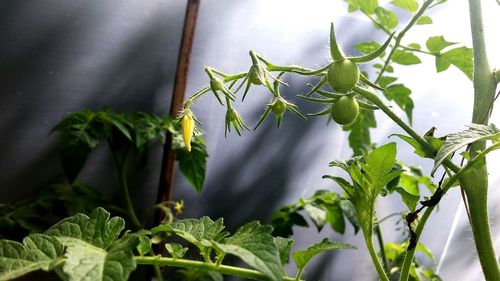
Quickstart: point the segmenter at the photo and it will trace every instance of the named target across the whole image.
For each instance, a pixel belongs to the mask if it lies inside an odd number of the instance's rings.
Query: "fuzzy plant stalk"
[[[147,265],[164,266],[184,268],[194,269],[198,270],[218,272],[226,275],[239,277],[252,280],[265,280],[268,278],[263,274],[258,271],[250,269],[232,266],[224,265],[219,265],[212,263],[177,258],[161,257],[156,256],[152,257],[142,256],[144,257],[135,257],[135,262],[139,265]],[[303,281],[300,279],[293,278],[291,277],[283,276],[283,281]]]
[[[460,178],[460,183],[466,195],[470,218],[470,222],[478,255],[483,271],[486,280],[500,280],[500,269],[493,245],[489,222],[489,218],[487,205],[488,185],[488,174],[487,170],[486,159],[484,160]],[[495,73],[491,71],[488,61],[485,45],[481,6],[481,1],[469,0],[470,20],[474,54],[474,75],[473,79],[474,87],[474,101],[472,122],[479,124],[488,124],[489,117],[494,99],[496,86]],[[471,155],[474,156],[477,152],[485,149],[485,141],[479,141],[472,144],[470,148]]]

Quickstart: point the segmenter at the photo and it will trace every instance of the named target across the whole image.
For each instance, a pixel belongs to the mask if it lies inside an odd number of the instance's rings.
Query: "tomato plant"
[[[163,278],[160,270],[163,266],[181,268],[174,275],[182,280],[222,280],[222,274],[257,280],[302,280],[305,268],[315,255],[328,251],[361,249],[368,251],[379,280],[439,280],[437,273],[423,265],[417,251],[432,259],[432,254],[420,241],[426,223],[443,196],[455,186],[460,185],[481,266],[486,280],[500,280],[500,271],[491,236],[487,205],[488,186],[486,156],[500,148],[500,130],[488,121],[495,100],[499,73],[489,67],[482,34],[480,1],[470,0],[471,27],[473,35],[473,49],[446,41],[442,35],[427,38],[425,50],[418,44],[405,45],[403,39],[414,25],[432,23],[428,11],[446,1],[394,1],[390,2],[409,13],[409,19],[401,29],[397,29],[399,20],[396,13],[373,0],[367,1],[348,0],[349,11],[362,13],[388,36],[384,43],[360,42],[356,46],[364,55],[347,57],[337,41],[335,28],[332,22],[329,37],[331,59],[316,70],[294,65],[286,66],[273,63],[253,50],[249,52],[251,64],[247,71],[229,74],[211,67],[204,68],[209,80],[208,85],[191,96],[184,104],[184,108],[174,120],[145,115],[131,117],[107,111],[97,113],[86,111],[66,117],[56,128],[68,146],[64,151],[80,150],[67,159],[72,181],[81,168],[90,150],[103,140],[108,142],[124,197],[125,207],[124,213],[132,226],[127,229],[125,220],[101,208],[95,208],[89,215],[77,214],[62,220],[41,233],[28,234],[22,242],[0,239],[0,280],[8,280],[36,270],[55,270],[63,280],[77,280],[84,277],[94,280],[126,280],[137,265],[154,265],[159,280]],[[226,230],[222,219],[213,220],[207,217],[197,219],[171,220],[147,230],[143,230],[128,191],[125,168],[131,147],[140,148],[166,131],[172,134],[182,170],[197,190],[201,190],[207,153],[198,132],[194,104],[208,92],[212,92],[217,100],[225,109],[225,133],[235,130],[238,135],[251,130],[233,105],[241,88],[245,86],[241,102],[254,86],[265,87],[271,96],[254,130],[273,112],[279,128],[287,111],[305,119],[298,106],[286,99],[279,90],[289,85],[282,80],[285,75],[302,75],[317,81],[301,99],[323,106],[319,111],[308,116],[326,116],[349,133],[349,142],[354,156],[344,160],[332,160],[329,166],[341,172],[322,177],[335,183],[344,193],[338,193],[328,190],[318,190],[311,196],[279,208],[272,218],[272,226],[255,221],[245,224],[232,233]],[[421,135],[412,126],[413,102],[410,89],[386,73],[394,72],[394,65],[413,65],[421,62],[417,54],[434,57],[437,72],[444,71],[453,64],[474,82],[473,122],[465,130],[440,137],[434,136],[435,127]],[[370,142],[370,128],[377,126],[374,111],[381,111],[405,132],[390,136],[405,141],[420,157],[432,159],[434,166],[429,176],[418,168],[399,161],[395,142],[375,145]],[[306,214],[319,231],[328,224],[335,232],[343,234],[348,223],[363,236],[364,246],[355,246],[326,239],[291,254],[293,227],[307,225]],[[375,210],[378,200],[387,200],[387,194],[398,194],[405,208],[397,214],[406,225],[402,240],[385,243],[381,229],[386,218],[380,218]],[[291,255],[298,273],[290,278],[283,267],[290,262]],[[248,267],[229,266],[229,255],[239,257]],[[359,65],[368,62],[374,70],[374,78],[359,70]],[[388,103],[393,102],[408,118],[404,122]],[[444,170],[438,182],[432,178],[439,168]],[[177,212],[183,209],[183,204],[169,202]],[[428,189],[430,196],[421,196],[420,185]],[[462,159],[452,158],[463,147]],[[189,250],[198,256],[186,255]],[[167,208],[164,203],[155,208]]]

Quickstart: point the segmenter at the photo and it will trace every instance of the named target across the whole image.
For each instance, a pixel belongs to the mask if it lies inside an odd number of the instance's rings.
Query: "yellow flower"
[[[182,199],[179,201],[175,202],[174,207],[174,211],[175,209],[176,215],[177,215],[181,214],[184,206],[184,203]]]
[[[183,137],[186,148],[190,153],[191,150],[191,140],[193,135],[195,123],[192,113],[189,109],[187,109],[184,114],[182,119],[182,123]]]

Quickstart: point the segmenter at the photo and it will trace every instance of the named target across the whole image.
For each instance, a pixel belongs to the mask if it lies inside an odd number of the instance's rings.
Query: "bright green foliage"
[[[429,51],[433,53],[438,53],[443,49],[447,47],[458,43],[454,42],[449,42],[445,40],[443,36],[432,36],[434,37],[429,37],[427,41],[426,42],[426,46]]]
[[[375,11],[376,16],[379,22],[386,28],[390,30],[394,29],[398,24],[399,22],[396,13],[390,10],[385,9],[381,7],[377,7]]]
[[[165,248],[170,255],[174,258],[182,258],[188,250],[188,248],[176,243],[166,243],[165,246]]]
[[[340,177],[324,176],[333,180],[345,190],[347,197],[353,204],[357,214],[358,221],[366,237],[371,237],[373,226],[373,220],[375,200],[386,185],[403,171],[392,167],[396,164],[396,147],[395,143],[389,143],[374,150],[361,160],[351,162],[342,168],[348,171],[352,181],[352,184]]]
[[[432,175],[442,162],[453,153],[457,150],[466,145],[473,142],[480,140],[492,140],[496,142],[500,141],[500,131],[494,124],[486,125],[474,124],[470,124],[468,129],[463,131],[447,135],[446,142],[445,140],[444,144],[438,152],[435,158],[434,166],[432,170]]]
[[[249,265],[267,276],[272,280],[282,280],[282,269],[280,255],[274,239],[271,235],[272,229],[270,226],[263,226],[256,222],[252,222],[243,226],[232,236],[225,238],[228,234],[224,229],[222,218],[214,222],[209,217],[204,217],[198,220],[194,219],[181,220],[170,224],[161,225],[152,229],[152,234],[156,234],[160,232],[173,233],[181,237],[199,248],[206,261],[210,261],[210,253],[214,248],[220,258],[227,254],[231,254],[239,257]]]
[[[399,273],[406,253],[406,243],[401,244],[395,243],[388,243],[384,245],[384,249],[388,263],[389,263],[389,267],[393,273]],[[415,259],[412,262],[412,269],[410,273],[411,279],[409,280],[441,280],[439,276],[436,274],[432,268],[427,268],[419,260]],[[433,263],[435,262],[434,256],[432,254],[429,249],[419,242],[416,247],[416,250],[422,253],[426,257]]]
[[[378,0],[348,0],[349,6],[349,12],[353,12],[360,9],[361,10],[366,13],[370,15],[374,14],[376,9],[379,5],[378,4]]]
[[[432,18],[428,16],[424,16],[426,15],[422,16],[418,19],[416,23],[417,25],[421,25],[432,24],[433,22]]]
[[[222,252],[225,254],[231,254],[239,257],[249,265],[270,278],[270,280],[282,280],[283,273],[280,256],[277,248],[271,235],[272,227],[260,225],[260,223],[256,221],[246,224],[239,228],[235,234],[219,242],[211,241],[217,250]]]
[[[421,63],[421,61],[416,55],[411,52],[399,50],[397,50],[392,57],[392,61],[399,64],[404,65],[412,65]]]
[[[443,36],[434,36],[427,39],[426,45],[427,49],[432,53],[436,54],[436,71],[441,72],[448,69],[450,65],[453,65],[462,71],[468,78],[472,80],[473,66],[473,53],[471,48],[464,47],[460,47],[456,48],[443,52],[444,49],[450,46],[457,44],[456,42],[450,42],[445,40]]]
[[[398,106],[406,113],[408,120],[411,125],[412,122],[412,116],[414,105],[413,101],[410,96],[412,92],[411,90],[402,84],[393,84],[385,88],[388,90],[383,94],[390,100],[395,101]]]
[[[138,252],[139,256],[144,256],[152,252],[153,251],[152,247],[152,243],[151,239],[145,234],[150,234],[149,231],[140,231],[139,233],[138,231],[139,237],[139,242],[136,248],[137,252]],[[140,233],[143,232],[145,233]]]
[[[436,66],[437,72],[441,72],[447,69],[451,64],[459,69],[472,81],[473,69],[473,52],[471,48],[463,47],[458,48],[452,49],[443,53],[439,56],[436,57]]]
[[[306,266],[312,258],[318,254],[328,251],[332,251],[344,249],[355,249],[357,248],[349,244],[335,242],[331,242],[326,238],[320,242],[312,246],[305,250],[296,251],[293,256],[295,262],[299,271],[298,278],[303,271]]]
[[[365,151],[367,151],[368,147],[372,144],[369,129],[376,127],[376,120],[373,111],[369,110],[360,109],[358,116],[353,123],[342,127],[344,131],[350,131],[348,138],[349,144],[352,149],[355,155],[361,155]]]
[[[419,143],[414,139],[408,136],[400,134],[393,134],[390,136],[396,136],[400,138],[412,146],[415,150],[415,154],[419,155],[419,156],[433,159],[435,157],[428,155],[427,155],[425,150],[420,143]]]
[[[124,219],[117,217],[110,218],[110,214],[101,208],[97,208],[88,216],[82,214],[78,214],[63,220],[47,230],[44,234],[56,238],[66,247],[65,254],[66,259],[61,271],[58,271],[60,277],[66,280],[82,280],[82,278],[88,278],[88,280],[127,280],[130,272],[134,270],[136,266],[133,256],[133,251],[139,243],[138,236],[126,234],[119,238],[120,234],[124,228],[125,224]]]
[[[33,234],[23,239],[23,244],[7,240],[0,240],[0,280],[7,280],[39,269],[48,270],[56,269],[60,277],[64,280],[127,280],[130,273],[135,267],[133,252],[139,241],[136,235],[126,234],[120,237],[125,224],[122,218],[114,217],[110,219],[110,214],[101,208],[97,208],[88,216],[80,214],[64,219],[50,228],[43,234]]]
[[[189,219],[181,220],[168,224],[164,224],[156,227],[151,230],[152,234],[154,235],[161,232],[173,233],[198,247],[203,254],[206,251],[207,247],[202,241],[206,240],[208,241],[212,240],[217,241],[228,234],[224,230],[223,220],[219,219],[214,222],[209,217],[203,217],[200,219]]]
[[[274,242],[278,250],[282,266],[283,266],[289,262],[289,260],[291,249],[294,243],[294,240],[287,238],[280,237],[278,236],[279,237],[274,237]]]
[[[384,88],[385,88],[390,84],[396,81],[397,79],[396,77],[386,76],[381,76],[381,78],[379,80],[379,85]]]
[[[373,52],[381,47],[381,46],[378,42],[374,41],[364,41],[355,45],[354,48],[363,53],[364,54],[368,54]]]
[[[419,6],[418,2],[415,0],[394,0],[390,3],[396,6],[406,10],[413,13],[417,11]]]
[[[31,234],[23,239],[23,243],[7,240],[0,240],[0,280],[11,280],[15,278],[26,274],[33,271],[40,270],[49,271],[55,266],[59,265],[59,263],[63,258],[64,246],[56,238],[40,234]]]

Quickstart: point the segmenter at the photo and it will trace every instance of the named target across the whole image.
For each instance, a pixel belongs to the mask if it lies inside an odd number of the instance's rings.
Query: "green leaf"
[[[312,204],[306,204],[305,206],[304,204],[304,209],[309,216],[313,221],[317,228],[318,232],[321,231],[326,221],[326,211],[323,209],[316,206]]]
[[[393,134],[388,137],[396,136],[400,138],[409,144],[415,149],[414,153],[422,157],[424,157],[429,158],[426,153],[424,149],[416,140],[411,137],[405,135],[399,134]]]
[[[362,153],[367,151],[367,149],[371,144],[371,140],[369,128],[376,128],[376,122],[373,110],[368,110],[360,109],[359,115],[354,122],[350,124],[342,127],[344,131],[351,131],[348,138],[350,146],[353,150],[354,155],[361,155]]]
[[[368,54],[380,48],[381,46],[378,42],[372,41],[363,41],[365,42],[361,42],[354,46],[357,50],[364,54]]]
[[[298,226],[302,226],[306,227],[309,225],[302,215],[297,212],[295,206],[286,206],[275,212],[272,216],[272,223],[274,230],[273,235],[277,236],[290,237],[293,233],[293,226],[297,225]]]
[[[428,16],[422,15],[424,16],[422,16],[418,19],[416,23],[417,25],[421,25],[432,24],[433,22],[432,18]]]
[[[393,67],[390,65],[388,65],[385,70],[385,72],[389,73],[393,73],[394,71]],[[382,69],[383,67],[383,65],[379,63],[375,63],[377,64],[373,64],[373,67],[377,69]]]
[[[396,6],[406,10],[413,13],[417,11],[419,6],[418,2],[415,0],[394,0],[390,3]]]
[[[411,212],[415,211],[417,204],[420,198],[420,196],[412,194],[405,189],[401,187],[396,187],[395,190],[397,192],[401,195],[402,199],[402,200],[409,209]]]
[[[352,12],[357,10],[360,9],[370,15],[374,14],[376,9],[379,5],[377,0],[348,0],[349,6],[349,12]]]
[[[326,214],[326,221],[331,225],[332,229],[341,234],[344,234],[345,230],[345,222],[341,206],[340,207],[340,202],[336,202],[338,203],[325,205],[327,211]]]
[[[148,254],[152,252],[153,251],[152,247],[152,243],[150,238],[146,236],[142,235],[140,236],[139,237],[139,243],[136,248],[140,256],[143,256]]]
[[[161,232],[174,233],[178,236],[193,244],[203,251],[206,246],[201,242],[204,240],[213,240],[217,241],[220,240],[221,235],[225,235],[223,221],[222,217],[215,221],[205,216],[199,219],[188,219],[176,221],[170,224],[164,224],[151,229],[151,234],[155,235]]]
[[[271,234],[272,230],[272,227],[263,225],[256,221],[244,225],[237,230],[235,234],[221,242],[212,241],[213,245],[219,250],[227,254],[231,254],[240,258],[250,266],[265,275],[271,280],[275,281],[279,281],[283,279],[283,270],[279,253],[277,247]]]
[[[118,238],[125,225],[124,219],[117,217],[109,218],[110,214],[101,208],[97,208],[88,216],[82,214],[78,214],[63,220],[47,230],[45,234],[56,237],[66,248],[66,261],[59,275],[65,280],[80,280],[84,279],[93,280],[127,280],[130,272],[134,270],[136,266],[134,259],[133,251],[139,243],[137,235],[125,235],[120,238]]]
[[[449,134],[446,139],[443,145],[436,155],[434,166],[432,170],[431,175],[433,175],[436,170],[442,162],[454,152],[460,148],[470,143],[480,140],[493,140],[498,141],[500,138],[500,132],[498,128],[493,124],[488,125],[470,124],[468,129],[460,132]]]
[[[59,264],[56,263],[62,260],[64,250],[64,246],[55,238],[41,234],[31,234],[23,239],[23,243],[9,240],[0,240],[0,280],[11,280],[36,270],[41,270],[48,271]]]
[[[174,258],[182,258],[188,250],[188,248],[176,243],[166,243],[165,246],[165,248],[170,255]]]
[[[366,158],[365,157],[366,165],[362,168],[368,175],[372,180],[379,178],[381,178],[387,174],[392,171],[392,169],[396,162],[396,143],[389,143],[379,147],[370,152]]]
[[[343,213],[349,221],[353,227],[354,229],[354,233],[357,234],[360,228],[360,225],[358,220],[357,217],[355,208],[351,202],[347,200],[342,200],[340,204],[340,205],[342,209]]]
[[[427,41],[426,42],[426,46],[429,51],[433,53],[438,53],[443,49],[447,47],[458,43],[453,42],[449,42],[445,40],[443,36],[432,36],[434,37],[429,37]]]
[[[414,54],[408,51],[396,50],[393,55],[391,59],[393,61],[396,63],[403,65],[412,65],[421,63],[421,60]]]
[[[184,176],[197,192],[201,192],[202,190],[205,177],[206,167],[206,160],[208,156],[207,150],[204,141],[200,136],[196,136],[191,143],[191,152],[188,152],[185,148],[177,149],[177,159],[179,162],[180,169]]]
[[[381,76],[378,82],[379,85],[383,88],[385,88],[390,84],[396,81],[398,79],[395,77],[385,76]]]
[[[132,119],[135,132],[135,143],[137,147],[141,147],[157,139],[162,143],[166,142],[165,141],[165,136],[167,131],[174,132],[173,126],[171,120],[167,118],[163,118],[157,115],[143,112],[140,112],[132,114],[131,119]]]
[[[443,71],[452,64],[459,69],[471,80],[473,75],[473,51],[471,48],[463,47],[452,49],[444,53],[439,57],[439,66],[438,64],[438,60],[436,59],[437,72]]]
[[[294,243],[294,240],[289,238],[278,237],[274,237],[274,241],[279,253],[280,259],[282,266],[283,266],[289,262],[290,252],[292,247]]]
[[[325,239],[318,243],[312,246],[305,250],[296,251],[293,256],[295,262],[300,272],[302,272],[311,259],[318,254],[328,251],[331,251],[345,249],[355,249],[357,248],[349,244],[329,241],[326,237]]]
[[[385,96],[390,100],[396,101],[396,103],[406,114],[410,124],[412,124],[412,114],[414,106],[413,100],[410,98],[411,90],[402,84],[395,84],[388,87],[386,92],[384,92]]]
[[[394,28],[398,25],[398,18],[395,12],[388,10],[385,9],[381,7],[377,7],[375,11],[377,18],[381,24],[385,27],[390,30]]]
[[[421,45],[417,43],[410,43],[408,46],[412,48],[420,50],[421,49]]]
[[[433,261],[434,263],[435,259],[432,253],[426,246],[421,243],[418,243],[416,247],[416,251],[420,251],[421,252],[426,256],[432,261]]]

